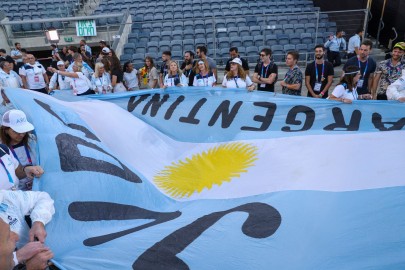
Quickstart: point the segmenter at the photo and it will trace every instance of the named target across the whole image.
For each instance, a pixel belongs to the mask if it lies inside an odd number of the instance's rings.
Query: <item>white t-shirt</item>
[[[12,49],[10,53],[11,55],[12,56],[22,56],[22,54],[20,50],[14,49],[13,50]],[[20,59],[13,59],[17,62],[22,62],[22,58],[18,58]]]
[[[193,86],[208,86],[212,87],[215,82],[216,84],[216,79],[214,74],[211,72],[210,72],[205,76],[200,75],[202,74],[196,74],[193,81]]]
[[[91,80],[92,89],[96,91],[97,90],[99,94],[101,94],[104,88],[105,91],[107,91],[108,86],[110,90],[110,93],[112,88],[111,83],[111,76],[109,73],[105,72],[104,72],[102,76],[102,77],[95,78],[94,74],[92,75]]]
[[[71,80],[71,78],[70,77],[59,75],[61,74],[54,73],[50,80],[49,88],[52,90],[56,89],[56,84],[58,83],[60,91],[61,90],[70,90],[72,89],[70,84]]]
[[[89,90],[90,88],[90,82],[85,75],[81,72],[76,72],[77,75],[78,73],[79,78],[71,78],[71,85],[73,89],[76,89],[77,93],[78,94],[82,94]]]
[[[164,85],[168,87],[177,86],[179,83],[181,87],[182,86],[187,86],[187,79],[185,75],[183,74],[180,76],[177,75],[173,77],[169,77],[169,73],[168,75],[167,73],[164,79]]]
[[[3,149],[1,147],[0,149],[0,157],[2,162],[0,162],[0,190],[9,190],[13,188],[17,188],[19,184],[19,180],[15,173],[15,171],[19,165],[19,163],[17,159],[16,160],[10,150],[9,151],[10,154],[4,153]]]
[[[46,83],[44,79],[44,74],[46,74],[46,71],[42,64],[36,62],[34,65],[29,64],[25,64],[23,68],[20,69],[20,75],[25,76],[26,78],[29,89],[33,89],[33,90],[37,89],[41,89],[46,87]]]
[[[136,69],[132,69],[134,70],[130,73],[124,72],[123,78],[125,82],[125,85],[130,89],[137,88],[139,87],[138,76],[137,78],[138,71]]]
[[[353,100],[357,100],[358,98],[357,88],[354,88],[353,91],[349,91],[349,89],[347,89],[342,85],[337,85],[331,94],[337,98],[341,98]]]
[[[348,44],[348,53],[354,53],[355,51],[355,47],[359,48],[360,47],[361,39],[360,41],[360,36],[357,34],[356,34],[350,38]]]
[[[239,76],[229,79],[226,77],[224,77],[222,84],[224,87],[229,88],[246,88],[252,85],[253,83],[248,75],[247,77],[246,75],[246,80],[241,79]]]
[[[17,73],[12,70],[10,70],[10,74],[8,74],[3,70],[0,67],[0,85],[4,87],[18,88],[22,87],[22,81],[20,77]]]

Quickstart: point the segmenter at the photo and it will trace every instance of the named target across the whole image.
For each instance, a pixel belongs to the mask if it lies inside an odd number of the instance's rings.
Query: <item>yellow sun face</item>
[[[191,157],[183,161],[181,160],[177,163],[173,162],[171,166],[167,166],[154,177],[154,181],[158,187],[165,191],[169,195],[176,198],[190,197],[195,192],[201,192],[204,188],[211,189],[214,184],[219,186],[224,182],[229,182],[234,178],[239,177],[241,173],[246,172],[248,168],[254,165],[254,161],[257,160],[257,148],[249,144],[236,142],[234,143],[225,144],[209,149],[206,153],[205,151],[200,154],[196,154]]]

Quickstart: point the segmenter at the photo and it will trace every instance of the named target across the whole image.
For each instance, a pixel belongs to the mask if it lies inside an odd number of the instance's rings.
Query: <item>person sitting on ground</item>
[[[230,70],[223,79],[222,86],[226,88],[244,88],[250,90],[248,91],[252,91],[256,88],[249,76],[247,76],[242,66],[242,61],[238,58],[234,58],[230,63]]]
[[[170,61],[169,64],[169,68],[168,72],[164,78],[164,82],[163,87],[164,88],[175,86],[181,87],[182,86],[188,86],[187,79],[185,75],[181,72],[178,65],[176,61]]]
[[[360,70],[357,66],[348,66],[345,73],[340,82],[334,89],[332,93],[329,97],[330,100],[335,100],[350,104],[353,100],[364,99],[370,99],[372,95],[368,94],[358,95],[357,90],[357,83],[361,77]]]
[[[0,211],[0,218],[5,222],[9,223],[11,232],[14,236],[13,239],[18,239],[16,245],[17,249],[13,254],[15,266],[25,265],[27,270],[32,269],[46,269],[48,262],[53,256],[52,251],[44,245],[47,234],[44,226],[49,223],[55,211],[54,207],[54,203],[50,196],[46,192],[24,191],[20,191],[0,190],[0,203],[2,206],[2,211]],[[31,230],[25,220],[26,215],[30,216],[32,223]]]
[[[97,62],[95,66],[95,71],[93,75],[92,74],[91,82],[92,88],[96,93],[101,94],[111,93],[112,89],[111,81],[111,77],[109,73],[105,71],[104,65],[100,62]]]
[[[74,62],[72,66],[73,72],[63,71],[61,71],[51,67],[48,68],[48,71],[55,73],[57,73],[61,76],[66,76],[73,79],[70,80],[71,86],[73,90],[73,94],[79,96],[86,95],[95,94],[95,91],[91,89],[91,83],[87,77],[82,73],[82,64],[79,62]]]
[[[26,119],[25,113],[19,110],[10,110],[5,113],[2,118],[2,124],[0,128],[0,138],[2,143],[8,146],[9,149],[13,155],[18,161],[21,166],[26,166],[37,165],[36,151],[36,137],[30,133],[34,128],[32,124],[27,121],[24,125],[20,125],[19,119]],[[19,180],[18,190],[31,190],[32,188],[33,181],[32,177],[26,177]]]
[[[193,81],[193,86],[207,86],[211,87],[215,86],[216,82],[216,79],[214,75],[208,68],[208,62],[205,60],[199,60],[195,69],[195,74],[196,74]]]

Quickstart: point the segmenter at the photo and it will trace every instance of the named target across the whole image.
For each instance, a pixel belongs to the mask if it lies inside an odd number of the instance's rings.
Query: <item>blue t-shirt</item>
[[[348,66],[360,66],[361,78],[359,79],[364,81],[361,87],[357,86],[357,91],[359,95],[366,94],[371,92],[371,89],[368,89],[368,83],[370,75],[370,74],[375,72],[377,66],[375,60],[370,57],[369,57],[367,61],[365,62],[360,61],[357,56],[354,56],[347,61],[343,68],[344,72]],[[365,73],[363,72],[366,71]]]

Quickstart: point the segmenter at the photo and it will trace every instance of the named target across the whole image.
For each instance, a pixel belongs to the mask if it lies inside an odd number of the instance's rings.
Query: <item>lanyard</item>
[[[239,80],[239,77],[237,76],[233,78],[236,85],[236,88],[239,88],[237,81],[238,78]]]
[[[319,80],[319,76],[316,61],[315,63],[316,79],[317,82],[321,82],[324,77],[324,61],[322,64],[322,71],[321,80]]]
[[[208,81],[209,76],[208,72],[206,76],[203,76],[201,73],[199,74],[204,83],[205,86],[208,86]],[[204,80],[205,79],[207,80]]]
[[[356,90],[356,95],[354,94],[354,90],[350,91],[352,92],[352,95],[355,101],[356,100],[358,99],[358,94]]]
[[[0,162],[3,167],[4,168],[6,172],[10,183],[14,184],[14,182],[13,178],[10,173],[7,169],[2,159],[0,157]]]
[[[368,60],[367,60],[365,68],[363,73],[361,76],[363,79],[367,71],[368,65]],[[361,73],[361,66],[359,58],[358,60],[358,65]]]
[[[264,68],[264,64],[262,64],[261,75],[262,78],[266,78],[267,72],[270,65],[270,63],[269,63],[266,68],[265,72],[263,74]]]
[[[32,160],[28,149],[27,146],[24,145],[24,147],[26,154],[29,164],[32,164]],[[18,163],[21,163],[16,153],[15,152],[14,148],[11,145],[9,148],[13,154],[15,158],[20,162]]]

